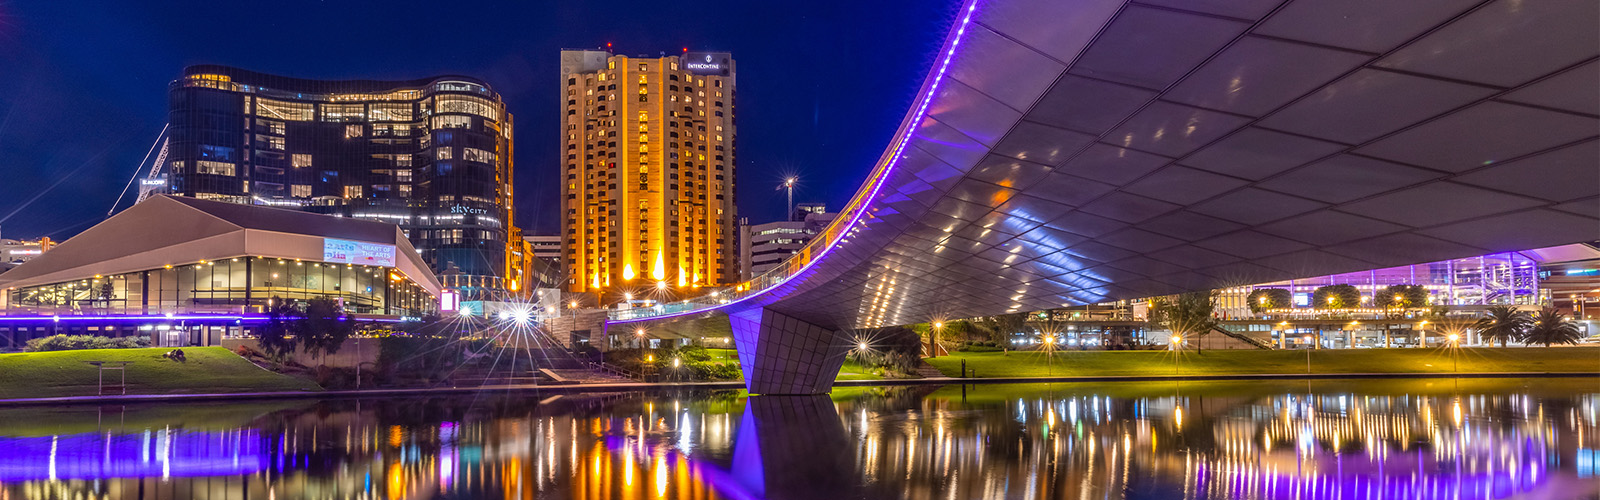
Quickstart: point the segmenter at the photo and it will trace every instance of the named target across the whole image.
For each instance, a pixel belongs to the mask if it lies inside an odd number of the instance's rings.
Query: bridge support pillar
[[[729,318],[747,388],[751,394],[780,395],[803,395],[828,393],[849,349],[850,340],[834,330],[803,321],[791,316],[763,308],[730,313]]]

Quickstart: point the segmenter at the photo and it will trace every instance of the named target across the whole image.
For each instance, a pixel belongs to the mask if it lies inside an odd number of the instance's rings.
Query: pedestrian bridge
[[[751,393],[777,394],[825,393],[853,340],[840,331],[1049,308],[1448,259],[1600,239],[1600,17],[1600,5],[1591,0],[1488,1],[1474,0],[975,0],[962,5],[919,92],[890,144],[835,222],[783,266],[748,282],[689,301],[612,312],[609,324],[728,314]]]

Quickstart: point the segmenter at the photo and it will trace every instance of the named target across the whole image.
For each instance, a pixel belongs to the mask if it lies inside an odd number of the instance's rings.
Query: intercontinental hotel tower
[[[682,295],[695,295],[698,288],[731,285],[738,277],[735,213],[735,65],[730,53],[693,52],[661,57],[631,57],[600,50],[566,50],[561,52],[562,101],[562,207],[565,217],[562,251],[570,292],[593,292],[612,300],[624,293],[669,288]]]

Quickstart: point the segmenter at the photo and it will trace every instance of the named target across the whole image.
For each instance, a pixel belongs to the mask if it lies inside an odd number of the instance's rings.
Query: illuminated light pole
[[[1180,336],[1175,335],[1170,338],[1171,344],[1171,349],[1174,353],[1174,374],[1175,376],[1179,375],[1179,352],[1183,338]]]
[[[1053,354],[1055,345],[1054,343],[1055,337],[1052,335],[1046,335],[1044,338],[1047,355],[1047,376],[1053,376]]]
[[[1453,372],[1459,373],[1459,347],[1458,342],[1460,338],[1459,334],[1455,333],[1451,333],[1446,337],[1450,343],[1453,365]]]
[[[793,188],[798,179],[794,176],[788,176],[780,187],[786,191],[787,205],[787,212],[786,216],[788,220],[794,220]]]

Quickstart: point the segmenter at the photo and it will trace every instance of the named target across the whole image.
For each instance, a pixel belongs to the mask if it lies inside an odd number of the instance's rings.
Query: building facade
[[[446,286],[491,290],[505,289],[517,264],[511,250],[513,182],[512,170],[512,119],[498,95],[482,81],[455,75],[404,81],[322,81],[275,76],[220,66],[191,66],[170,87],[170,131],[165,169],[168,174],[167,192],[182,196],[293,209],[398,224],[434,272],[452,281]]]
[[[735,65],[730,53],[685,51],[682,56],[630,57],[599,50],[566,50],[561,53],[563,177],[563,264],[569,292],[591,292],[610,299],[646,287],[669,288],[683,295],[695,295],[698,288],[728,285],[738,280],[734,183],[736,178]]]
[[[10,267],[6,266],[18,265],[37,257],[52,248],[56,243],[49,238],[45,237],[35,240],[16,240],[0,238],[0,272]]]
[[[559,266],[562,257],[562,236],[558,235],[530,235],[523,238],[529,245],[533,253],[534,257],[544,260],[553,265]]]
[[[775,268],[796,253],[825,228],[839,214],[826,212],[823,204],[801,204],[792,215],[792,220],[753,225],[742,225],[740,237],[740,265],[742,279],[749,280]]]
[[[359,320],[396,321],[428,315],[437,310],[440,283],[396,225],[264,207],[170,196],[154,196],[64,242],[56,248],[0,276],[0,349],[16,348],[30,339],[59,333],[113,336],[150,335],[155,345],[213,345],[223,336],[239,336],[264,323],[273,305],[323,299],[337,300],[346,312]]]

